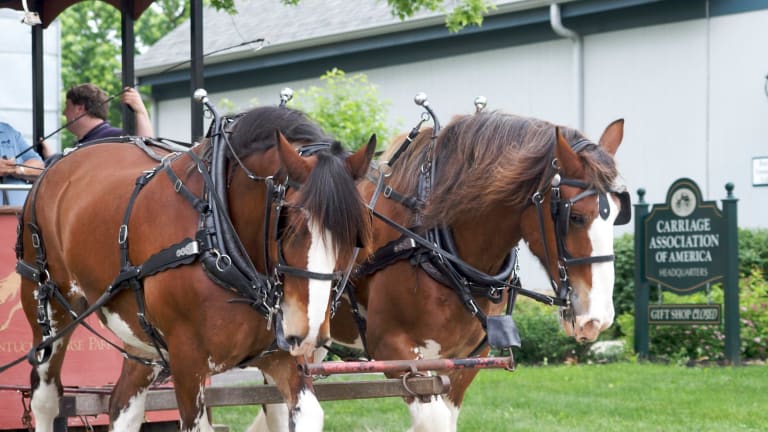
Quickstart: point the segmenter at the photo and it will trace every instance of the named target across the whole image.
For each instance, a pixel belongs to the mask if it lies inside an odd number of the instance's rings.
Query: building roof
[[[44,0],[46,1],[28,2],[31,11],[38,13],[43,27],[47,28],[58,16],[61,13],[69,7],[84,0]],[[138,19],[154,0],[134,0],[132,4],[131,15],[133,19]],[[0,9],[7,8],[24,11],[22,0],[0,0]],[[121,0],[102,0],[120,10],[121,6]]]
[[[205,64],[219,63],[256,56],[262,56],[314,46],[330,44],[432,26],[441,26],[445,19],[444,13],[423,12],[403,21],[392,15],[390,8],[384,0],[302,0],[297,7],[283,4],[281,0],[235,0],[238,14],[233,15],[207,7],[204,12],[204,46],[203,51],[206,55]],[[190,25],[189,20],[169,33],[142,55],[137,57],[136,66],[137,75],[144,76],[161,73],[170,67],[174,69],[185,69],[190,56]],[[495,0],[496,8],[490,15],[544,6],[551,2],[541,0]],[[262,38],[264,43],[245,43]],[[259,47],[263,48],[258,52],[254,51]],[[450,5],[452,0],[445,2]]]

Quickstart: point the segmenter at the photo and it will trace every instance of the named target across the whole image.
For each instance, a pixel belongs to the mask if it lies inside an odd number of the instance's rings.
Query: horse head
[[[330,338],[329,307],[332,287],[353,257],[354,248],[363,244],[370,235],[370,226],[354,182],[365,173],[376,146],[375,138],[355,153],[342,160],[343,151],[340,145],[333,143],[328,151],[321,151],[305,159],[297,153],[290,143],[280,133],[278,153],[288,179],[296,181],[300,186],[288,187],[284,203],[285,219],[277,222],[281,228],[275,246],[281,243],[281,249],[275,252],[285,264],[277,264],[278,273],[283,268],[284,293],[280,307],[282,311],[281,325],[292,355],[308,355]],[[286,270],[292,267],[306,270],[297,272]]]
[[[265,238],[257,233],[267,232],[267,245],[253,245],[264,271],[276,277],[282,289],[277,307],[276,322],[279,345],[295,356],[310,355],[315,348],[324,344],[330,338],[329,309],[332,286],[353,257],[356,246],[370,243],[370,222],[354,182],[366,172],[376,146],[375,136],[357,152],[348,155],[339,144],[328,137],[300,112],[286,108],[264,107],[255,110],[237,121],[245,126],[233,129],[232,142],[237,149],[239,141],[248,141],[251,149],[259,147],[264,151],[245,156],[243,160],[255,174],[271,177],[274,187],[266,192],[265,199],[272,200],[272,207],[264,222],[267,226],[252,227],[252,238]]]
[[[556,128],[554,156],[550,170],[543,177],[543,184],[534,198],[534,205],[526,209],[524,217],[529,227],[526,232],[534,233],[526,238],[531,249],[547,269],[561,306],[560,320],[565,333],[581,341],[592,341],[614,322],[614,310],[612,298],[614,279],[613,254],[614,226],[628,223],[630,213],[628,192],[617,189],[615,182],[618,175],[613,157],[623,138],[623,120],[617,120],[608,126],[597,144],[586,139],[577,131],[566,128]],[[541,232],[546,240],[542,241]]]

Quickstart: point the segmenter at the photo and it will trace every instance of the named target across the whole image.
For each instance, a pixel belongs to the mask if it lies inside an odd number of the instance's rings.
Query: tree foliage
[[[120,11],[105,2],[96,0],[87,0],[69,7],[60,17],[62,36],[62,83],[65,91],[74,85],[89,82],[99,86],[109,95],[115,95],[120,92],[122,86],[120,78],[121,63]],[[156,0],[135,23],[134,30],[137,53],[150,46],[189,17],[189,0]],[[457,31],[468,25],[482,25],[483,14],[494,7],[490,0],[459,0],[458,4],[446,15],[446,24],[451,31]],[[393,15],[401,19],[406,19],[423,10],[446,12],[445,0],[386,0]],[[232,14],[236,13],[235,0],[205,0],[206,3]],[[111,103],[108,121],[116,126],[120,125],[120,103]],[[62,138],[62,147],[72,146],[76,138],[66,132]],[[301,0],[281,0],[286,5],[300,5]],[[341,78],[337,76],[328,76],[329,85],[337,79],[345,79],[342,72]],[[141,89],[144,94],[148,89]],[[360,141],[353,141],[358,146]]]
[[[344,144],[346,148],[356,149],[367,143],[371,135],[375,133],[379,143],[385,143],[394,131],[386,125],[387,114],[390,103],[379,98],[377,87],[369,82],[365,74],[346,75],[344,71],[335,68],[320,76],[324,86],[314,86],[298,90],[291,104],[306,113],[320,125],[322,129]]]
[[[423,10],[437,12],[447,12],[446,17],[446,25],[450,31],[456,32],[467,26],[472,25],[481,26],[483,21],[483,15],[495,7],[490,0],[459,0],[458,4],[450,11],[446,11],[444,4],[446,0],[386,0],[389,6],[393,15],[403,20],[410,17]],[[211,4],[218,9],[234,14],[237,11],[233,0],[210,0]],[[300,4],[301,0],[282,0],[283,4],[294,5]]]
[[[109,95],[117,95],[123,86],[120,77],[121,67],[121,39],[120,32],[121,20],[120,11],[103,1],[90,0],[73,5],[60,15],[61,31],[62,82],[65,93],[70,87],[84,83],[92,83],[100,87]],[[136,53],[150,46],[190,16],[187,0],[156,0],[133,25],[136,43]],[[120,125],[120,103],[110,103],[109,120],[112,125]],[[62,138],[62,147],[68,147],[74,144],[75,137],[66,132]]]

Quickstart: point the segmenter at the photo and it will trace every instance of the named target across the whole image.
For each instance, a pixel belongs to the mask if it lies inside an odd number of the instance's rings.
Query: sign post
[[[641,188],[637,191],[638,195],[638,202],[634,205],[635,211],[635,249],[636,265],[634,274],[635,294],[635,322],[634,337],[635,352],[642,358],[648,358],[649,354],[648,306],[649,300],[649,285],[645,277],[645,248],[643,243],[640,239],[645,238],[645,226],[644,221],[648,212],[649,205],[644,201],[645,190]]]
[[[648,204],[643,201],[645,190],[638,190],[639,200],[635,207],[635,251],[637,259],[635,274],[635,349],[640,357],[647,357],[649,350],[648,324],[720,324],[722,315],[720,305],[648,305],[650,283],[681,295],[688,295],[719,282],[723,282],[725,309],[725,357],[732,364],[739,364],[738,253],[738,237],[736,203],[731,182],[726,185],[728,195],[723,201],[723,211],[719,209],[715,201],[704,201],[698,186],[692,179],[682,178],[674,182],[668,190],[665,203],[657,204],[648,213]]]
[[[726,218],[729,222],[726,227],[726,244],[725,248],[726,254],[725,258],[727,271],[724,284],[724,295],[725,317],[724,327],[725,337],[725,358],[735,365],[740,363],[740,330],[738,284],[738,240],[737,217],[737,200],[733,194],[734,185],[728,182],[725,186],[728,195],[723,201],[723,209]]]

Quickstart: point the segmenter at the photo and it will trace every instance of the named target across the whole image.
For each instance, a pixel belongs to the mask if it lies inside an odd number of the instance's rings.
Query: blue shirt
[[[42,160],[38,153],[33,150],[28,151],[19,157],[15,157],[26,150],[30,147],[19,132],[6,123],[0,122],[0,157],[7,159],[15,159],[17,164],[22,164],[30,160]],[[27,191],[0,191],[0,204],[19,206],[23,205],[27,195]],[[0,182],[7,184],[27,184],[27,181],[11,176],[0,177]]]

